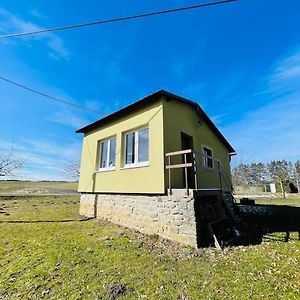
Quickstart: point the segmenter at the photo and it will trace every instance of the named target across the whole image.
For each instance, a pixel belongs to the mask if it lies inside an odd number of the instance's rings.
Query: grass
[[[300,207],[300,195],[298,196],[297,194],[297,196],[286,198],[255,198],[255,203],[257,204],[261,204],[278,205],[284,205]]]
[[[96,220],[82,221],[78,214],[79,204],[79,196],[50,196],[20,197],[0,197],[0,263],[0,299],[112,299],[111,288],[113,284],[122,285],[124,294],[117,299],[276,299],[299,299],[300,287],[300,242],[296,240],[296,235],[292,234],[292,240],[287,243],[282,242],[283,234],[268,236],[261,245],[228,249],[222,253],[212,249],[195,250],[151,236],[146,236],[104,221]],[[13,221],[26,221],[29,223],[9,223]],[[52,222],[34,222],[43,220]]]
[[[78,183],[77,182],[51,181],[44,181],[40,182],[30,181],[7,181],[1,180],[0,183],[0,194],[11,193],[17,192],[23,190],[27,190],[27,192],[36,192],[36,190],[50,191],[57,191],[55,190],[65,191],[76,192],[77,190]]]

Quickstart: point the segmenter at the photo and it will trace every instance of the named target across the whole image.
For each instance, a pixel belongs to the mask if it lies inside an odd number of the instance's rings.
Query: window
[[[213,160],[212,156],[213,158],[212,150],[208,148],[204,147],[203,146],[204,162],[204,167],[207,168],[212,169],[213,167]]]
[[[101,142],[100,145],[99,149],[100,151],[99,169],[105,170],[113,170],[115,167],[116,147],[116,139],[114,138],[112,139],[106,140]]]
[[[144,166],[148,164],[149,158],[149,129],[147,128],[141,128],[143,129],[136,130],[136,131],[125,134],[125,166]]]

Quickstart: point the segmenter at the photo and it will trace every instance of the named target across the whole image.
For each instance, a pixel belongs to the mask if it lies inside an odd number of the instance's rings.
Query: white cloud
[[[81,149],[81,143],[72,141],[71,142],[61,143],[57,143],[57,141],[47,140],[38,140],[26,139],[22,139],[22,141],[30,151],[32,153],[36,153],[51,156],[61,160],[70,160],[74,159],[78,157]]]
[[[0,141],[0,152],[5,152],[13,148],[14,157],[21,157],[24,161],[24,167],[16,172],[16,178],[24,180],[61,180],[66,179],[62,171],[63,164],[67,162],[79,160],[81,151],[81,142],[71,140],[60,144],[53,140],[39,140],[23,139],[12,144],[6,141]]]
[[[271,98],[269,103],[251,112],[248,112],[240,122],[226,127],[224,131],[226,135],[235,147],[238,153],[241,151],[246,160],[255,161],[268,161],[274,159],[286,159],[294,161],[300,158],[300,60],[300,48],[275,64],[267,78],[267,89],[263,89],[264,93],[257,94],[257,96]]]
[[[41,13],[41,12],[36,9],[31,9],[30,12],[31,15],[40,19],[46,19],[46,16]]]
[[[60,124],[65,125],[72,128],[77,129],[78,129],[92,122],[88,119],[84,117],[78,115],[74,113],[72,113],[68,111],[58,111],[60,112],[56,112],[53,116],[48,117],[47,119],[53,122]]]
[[[280,83],[283,81],[295,79],[299,82],[300,82],[300,49],[296,49],[292,54],[276,65],[274,72],[272,76],[272,80],[271,83],[274,84],[275,82]]]
[[[1,17],[0,26],[0,33],[5,34],[19,32],[23,32],[34,31],[43,29],[36,24],[29,21],[26,21],[16,16],[15,14],[11,13],[4,9],[0,7],[0,19]],[[21,39],[26,41],[29,39],[42,40],[46,41],[46,43],[50,50],[49,55],[51,58],[58,59],[69,59],[70,55],[69,50],[65,46],[63,40],[52,33],[44,33],[37,36],[27,38],[25,37]]]
[[[211,116],[210,119],[212,120],[214,124],[218,125],[222,124],[222,120],[226,115],[227,117],[228,113],[222,113],[220,114]]]

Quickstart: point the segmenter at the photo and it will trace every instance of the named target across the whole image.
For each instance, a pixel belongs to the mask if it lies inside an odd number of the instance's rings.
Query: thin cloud
[[[0,16],[2,20],[0,22],[0,30],[3,34],[13,32],[19,32],[34,31],[43,29],[36,24],[32,22],[23,20],[12,13],[0,7]],[[65,46],[63,40],[52,33],[46,33],[38,37],[31,37],[31,39],[38,40],[44,40],[51,51],[50,50],[49,55],[51,58],[68,60],[70,56],[70,52]],[[29,38],[23,38],[26,42]]]
[[[13,149],[15,157],[21,157],[24,161],[24,168],[16,171],[16,178],[23,180],[60,180],[65,179],[62,174],[62,167],[66,162],[79,160],[81,149],[81,142],[71,141],[60,144],[53,140],[41,140],[23,139],[13,143],[6,141],[0,141],[0,152],[4,152]]]
[[[54,115],[47,118],[50,121],[70,127],[74,129],[78,129],[92,122],[90,120],[86,118],[72,113],[67,111],[58,111],[60,112],[56,112]]]
[[[36,153],[43,154],[61,159],[64,159],[68,160],[73,159],[79,156],[80,151],[81,147],[81,143],[72,141],[73,142],[59,143],[59,145],[56,141],[50,140],[39,140],[27,139],[23,139],[22,142],[26,143],[28,148],[32,153]]]
[[[40,19],[46,19],[47,17],[39,11],[36,9],[31,9],[30,12],[31,15]]]
[[[223,114],[215,115],[214,115],[210,117],[213,122],[217,125],[218,125],[222,124],[222,120],[226,115],[227,117],[228,113],[221,113]]]
[[[300,92],[299,85],[300,81],[298,73],[300,69],[300,48],[280,61],[276,63],[267,77],[268,78],[267,87],[260,88],[269,92],[261,95],[266,97],[270,94],[272,100],[266,105],[246,114],[244,118],[238,123],[225,127],[224,130],[229,139],[236,148],[238,153],[240,149],[246,157],[252,157],[252,161],[268,161],[274,159],[288,159],[293,161],[299,159],[300,155]]]
[[[272,78],[271,83],[273,84],[279,81],[293,80],[296,79],[299,83],[300,79],[300,49],[297,49],[297,50],[278,64],[275,69],[273,75],[272,73]]]

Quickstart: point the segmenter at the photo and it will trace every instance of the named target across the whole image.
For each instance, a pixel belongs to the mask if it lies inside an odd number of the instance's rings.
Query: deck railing
[[[188,150],[184,150],[166,153],[166,157],[168,158],[168,164],[166,167],[167,171],[168,169],[169,187],[169,193],[172,194],[172,189],[171,178],[172,174],[171,173],[172,169],[183,169],[184,167],[185,186],[187,193],[187,195],[189,195],[188,176],[188,168],[189,168],[193,167],[194,175],[194,179],[195,189],[197,189],[197,173],[196,158],[196,154],[191,150],[193,149],[186,149]],[[180,156],[178,155],[183,155],[184,161],[184,163],[178,164],[172,164],[171,158],[175,156]],[[192,162],[188,162],[187,159],[187,155],[193,154],[192,155]]]
[[[184,169],[184,177],[185,187],[187,195],[189,195],[189,189],[190,191],[188,176],[188,169],[193,167],[194,189],[197,190],[198,188],[198,181],[197,170],[201,168],[205,168],[203,162],[203,158],[209,159],[213,161],[213,165],[211,169],[212,170],[218,173],[219,183],[221,192],[224,192],[224,183],[231,193],[233,190],[232,186],[231,181],[224,168],[221,161],[213,156],[209,156],[201,152],[194,151],[191,149],[186,149],[188,150],[183,150],[166,153],[167,163],[166,168],[168,171],[169,193],[172,194],[172,170],[177,169]],[[172,158],[178,156],[183,156],[183,163],[172,164]],[[200,161],[198,164],[196,160],[200,156]],[[188,156],[190,157],[188,161]]]

